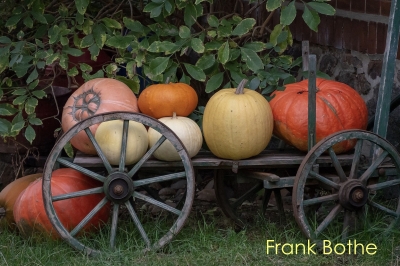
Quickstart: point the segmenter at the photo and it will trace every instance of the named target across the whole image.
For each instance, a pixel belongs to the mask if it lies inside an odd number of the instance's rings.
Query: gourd
[[[7,185],[0,193],[0,228],[4,228],[8,227],[10,229],[15,229],[14,217],[13,215],[14,209],[14,205],[16,200],[22,191],[26,189],[26,187],[38,178],[42,177],[42,173],[38,173],[36,174],[28,175],[17,179]]]
[[[220,90],[211,97],[205,107],[203,118],[203,132],[204,138],[208,147],[213,154],[221,158],[237,160],[247,158],[258,155],[263,150],[264,150],[270,141],[273,129],[273,118],[271,109],[267,100],[258,92],[243,87],[247,81],[243,80],[236,89],[232,88],[224,89]]]
[[[200,127],[191,119],[187,117],[177,116],[174,112],[172,117],[165,117],[158,119],[163,123],[171,129],[177,136],[182,142],[191,158],[198,154],[203,142],[203,139]],[[174,147],[169,140],[166,140],[153,154],[154,157],[160,160],[167,161],[177,161],[181,160],[180,156]],[[148,132],[149,144],[150,149],[160,138],[161,134],[153,128],[149,128]]]
[[[16,201],[14,207],[14,220],[21,234],[26,237],[34,236],[49,237],[55,239],[59,238],[59,234],[55,233],[52,225],[45,211],[42,193],[42,179],[38,179],[30,184],[19,196]],[[79,197],[53,202],[57,216],[66,229],[70,231],[78,225],[81,220],[106,196],[102,193]],[[52,195],[54,196],[103,186],[100,182],[89,177],[71,168],[61,168],[56,170],[52,173],[51,184]],[[106,204],[96,214],[83,228],[83,231],[92,231],[100,227],[103,223],[107,221],[110,213],[110,204]]]
[[[111,164],[118,165],[120,162],[121,149],[122,145],[123,127],[123,120],[111,120],[100,124],[96,131],[95,138],[105,156]],[[126,146],[126,151],[125,164],[133,164],[140,160],[147,150],[148,144],[147,130],[143,124],[133,121],[129,121],[128,132],[128,136]]]
[[[317,78],[316,83],[317,88],[316,97],[316,140],[317,142],[327,136],[338,131],[348,129],[366,129],[368,118],[368,113],[366,105],[361,96],[351,87],[343,83],[335,81]],[[308,151],[308,79],[302,81],[286,85],[285,91],[277,91],[273,93],[273,97],[270,103],[274,118],[274,134],[285,141],[300,150],[304,151]],[[348,140],[337,144],[333,148],[336,153],[341,153],[349,150],[355,146],[355,140]]]
[[[138,112],[137,98],[130,88],[122,82],[111,78],[96,78],[85,83],[72,94],[67,101],[64,107],[62,115],[62,128],[65,133],[68,130],[77,123],[84,119],[97,114],[114,111],[123,111]],[[71,144],[77,149],[86,154],[97,154],[93,145],[85,132],[86,131],[79,131],[71,140]],[[98,124],[89,127],[94,136],[98,125]]]
[[[138,98],[138,106],[141,112],[157,119],[163,117],[170,117],[174,111],[177,116],[187,116],[194,111],[198,103],[198,97],[196,91],[190,86],[184,83],[169,83],[167,84],[157,84],[151,85],[142,91]]]

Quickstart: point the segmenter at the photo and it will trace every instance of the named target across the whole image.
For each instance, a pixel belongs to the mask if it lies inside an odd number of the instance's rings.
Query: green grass
[[[218,212],[213,215],[193,213],[190,217],[182,231],[163,249],[156,252],[142,253],[142,243],[137,240],[137,234],[134,229],[126,231],[124,236],[118,237],[118,249],[114,251],[106,251],[97,257],[87,257],[62,241],[55,242],[49,241],[36,241],[32,239],[25,239],[16,232],[7,231],[0,231],[0,265],[123,265],[261,265],[400,265],[400,234],[395,234],[384,239],[371,239],[369,233],[357,235],[357,242],[365,244],[372,243],[377,244],[378,250],[375,255],[326,255],[322,254],[312,255],[302,255],[266,254],[266,240],[273,240],[277,243],[307,243],[290,213],[288,213],[286,223],[268,222],[265,218],[255,215],[255,218],[245,230],[235,232],[234,228],[225,217]],[[95,238],[87,241],[97,242],[99,246],[107,245],[107,236],[99,232]]]

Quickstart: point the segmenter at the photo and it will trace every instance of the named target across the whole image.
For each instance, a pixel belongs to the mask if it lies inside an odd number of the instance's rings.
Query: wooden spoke
[[[54,196],[52,198],[53,202],[73,198],[85,196],[93,194],[97,194],[105,192],[104,191],[103,187],[97,187],[99,188],[95,188],[79,191],[70,193]]]
[[[330,147],[328,150],[330,156],[332,161],[332,163],[334,166],[341,182],[345,182],[347,179],[346,174],[345,174],[341,165],[338,159],[336,154],[333,149],[333,147]]]
[[[87,169],[71,162],[65,159],[61,158],[57,158],[57,162],[63,165],[76,170],[99,181],[103,182],[105,181],[105,177],[101,175]]]
[[[115,242],[117,227],[118,220],[119,208],[119,204],[115,204],[113,205],[112,218],[111,224],[110,241],[110,247],[113,248],[115,247]]]
[[[121,151],[119,167],[119,171],[122,172],[124,171],[125,165],[126,156],[127,142],[129,126],[129,120],[124,120],[123,125],[123,131],[121,145]]]
[[[144,195],[135,191],[132,196],[142,200],[157,206],[161,208],[171,212],[177,215],[181,215],[181,211],[170,206],[164,203],[158,201],[150,197]]]
[[[395,186],[400,184],[400,179],[393,179],[395,180],[391,180],[375,184],[368,185],[367,187],[371,192],[386,188],[391,188],[389,187]]]
[[[326,229],[331,222],[335,219],[338,214],[342,211],[343,207],[339,204],[337,204],[326,217],[321,223],[318,227],[315,232],[315,235],[318,236],[322,231]]]
[[[339,195],[337,194],[331,194],[333,195],[328,195],[314,198],[305,200],[303,202],[303,206],[308,206],[316,204],[318,204],[329,201],[334,201],[339,199]]]
[[[368,200],[367,204],[368,204],[373,207],[390,215],[397,218],[399,217],[399,214],[394,211],[375,202],[371,200]]]
[[[75,236],[79,231],[83,229],[83,228],[96,214],[100,209],[106,205],[108,201],[106,197],[104,197],[102,201],[100,201],[86,217],[70,232],[71,236]]]
[[[102,151],[94,136],[89,127],[84,129],[86,130],[85,131],[90,140],[95,148],[98,155],[101,159],[103,163],[104,166],[109,174],[113,171],[111,166],[109,162]]]
[[[149,149],[146,153],[135,165],[128,173],[128,176],[131,177],[138,171],[143,164],[143,163],[147,161],[148,159],[158,148],[166,139],[166,137],[165,136],[161,136],[159,140]]]
[[[359,139],[356,144],[354,152],[354,156],[353,159],[349,176],[349,179],[354,179],[357,177],[357,173],[359,162],[360,162],[362,145],[363,145],[363,140],[361,139]]]
[[[383,161],[386,157],[387,157],[388,153],[387,151],[382,151],[382,152],[376,159],[368,168],[362,175],[360,178],[360,181],[364,182],[365,181],[369,178],[376,169]]]
[[[313,171],[310,171],[310,175],[319,181],[337,190],[339,190],[340,189],[340,185],[319,174]]]
[[[151,243],[140,221],[137,215],[132,206],[130,201],[126,201],[125,204],[138,230],[146,244],[147,248],[149,248],[151,247]]]
[[[186,176],[186,173],[184,172],[179,172],[177,173],[169,174],[161,176],[148,178],[140,180],[137,180],[133,181],[134,186],[137,187],[138,187],[151,184],[157,182],[161,182],[165,181],[170,180],[181,178]]]
[[[342,242],[345,242],[348,238],[348,234],[350,230],[352,219],[352,212],[347,210],[345,210],[345,214],[343,222],[342,235]]]

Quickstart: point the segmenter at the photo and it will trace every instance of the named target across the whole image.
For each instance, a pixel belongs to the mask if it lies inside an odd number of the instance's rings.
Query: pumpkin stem
[[[245,84],[249,81],[247,79],[243,79],[238,85],[236,89],[235,94],[243,94],[244,92],[244,88]]]
[[[172,77],[168,76],[165,82],[165,84],[169,84],[171,79],[171,78]]]
[[[0,218],[1,220],[4,216],[5,218],[6,212],[6,211],[4,207],[1,207],[0,210]]]

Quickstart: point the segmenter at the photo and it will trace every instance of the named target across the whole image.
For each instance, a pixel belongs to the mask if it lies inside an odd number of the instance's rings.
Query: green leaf
[[[180,26],[179,29],[179,36],[183,39],[185,39],[190,38],[191,35],[190,30],[187,26]]]
[[[12,104],[0,103],[0,116],[10,116],[15,114],[18,110],[11,105]]]
[[[75,66],[73,67],[72,68],[68,70],[67,75],[71,77],[73,77],[79,74],[79,71],[78,70]]]
[[[26,81],[27,84],[31,83],[34,80],[38,78],[38,72],[36,68],[34,68],[32,72],[29,75]]]
[[[135,61],[129,61],[126,65],[126,72],[128,77],[132,79],[135,75],[136,67]]]
[[[2,55],[4,56],[0,56],[0,74],[6,70],[8,68],[9,64],[9,58],[8,54],[7,56]]]
[[[36,135],[36,134],[32,126],[30,125],[29,124],[25,130],[25,137],[32,145],[32,141],[35,139]]]
[[[29,124],[34,125],[41,125],[43,124],[42,120],[38,119],[40,118],[33,117],[28,119],[29,123]]]
[[[218,60],[223,64],[227,63],[229,59],[229,45],[228,41],[221,45],[221,46],[218,50]]]
[[[334,15],[335,13],[335,9],[330,5],[326,3],[320,2],[310,2],[306,4],[309,6],[319,13],[326,15]]]
[[[17,89],[13,91],[12,94],[13,95],[24,95],[28,92],[27,91],[26,89]]]
[[[197,17],[197,13],[196,6],[192,3],[188,3],[190,4],[187,4],[184,10],[184,16],[185,26],[186,24],[189,28],[195,23],[198,16]]]
[[[20,105],[24,103],[27,98],[27,96],[25,95],[21,95],[23,96],[20,96],[14,99],[13,101],[13,105]]]
[[[35,109],[38,104],[38,100],[36,98],[32,97],[28,98],[25,104],[25,111],[27,114],[31,114],[34,113]]]
[[[36,90],[32,92],[33,95],[39,99],[41,99],[45,97],[46,97],[46,93],[42,90]]]
[[[39,79],[37,79],[35,80],[28,85],[28,89],[31,90],[35,89],[38,85],[39,83]]]
[[[86,10],[88,6],[90,1],[88,0],[75,0],[75,4],[78,12],[80,13],[78,14],[84,15],[86,12]]]
[[[196,66],[204,70],[209,68],[214,65],[215,60],[215,56],[212,54],[208,54],[210,55],[204,55],[198,59],[197,63],[196,61]]]
[[[130,38],[126,36],[113,36],[107,40],[105,44],[112,47],[119,49],[127,49],[131,42],[131,38]]]
[[[79,63],[79,69],[80,67],[81,71],[86,72],[91,72],[93,69],[91,65],[84,63]]]
[[[253,27],[256,23],[255,19],[251,18],[248,18],[244,19],[240,22],[237,25],[234,29],[232,33],[232,35],[239,36],[241,36],[249,32]]]
[[[256,41],[258,42],[254,42],[246,43],[242,46],[245,48],[246,48],[250,49],[256,52],[260,52],[266,49],[266,44],[264,42],[260,42]]]
[[[219,26],[219,21],[217,17],[213,15],[208,15],[207,17],[207,21],[210,26],[216,28]]]
[[[82,47],[80,48],[86,48],[90,46],[94,43],[94,38],[92,34],[89,34],[82,38],[80,46]]]
[[[102,22],[107,26],[105,27],[116,29],[122,29],[122,25],[117,21],[113,19],[105,17],[105,18],[102,19]]]
[[[267,11],[271,11],[270,12],[278,8],[283,4],[281,3],[285,0],[268,0],[266,6]]]
[[[204,43],[198,38],[193,38],[191,41],[191,46],[194,51],[200,54],[203,53],[204,53],[205,47],[204,48]]]
[[[48,23],[44,15],[43,14],[43,13],[35,11],[32,11],[31,13],[32,15],[36,20],[37,21],[41,23],[42,24],[48,24]]]
[[[25,125],[25,121],[20,121],[12,125],[11,130],[13,133],[14,131],[19,132]]]
[[[165,52],[166,54],[170,54],[176,48],[176,44],[173,43],[169,41],[154,41],[147,49],[147,51],[157,53],[161,52]]]
[[[155,76],[159,75],[164,72],[167,67],[169,61],[169,57],[158,57],[152,60],[151,61],[149,65],[150,69],[150,72]]]
[[[32,28],[33,26],[33,21],[31,17],[30,16],[26,16],[28,17],[25,17],[23,21],[24,25],[25,25],[29,28]]]
[[[308,26],[308,27],[316,32],[317,32],[317,29],[320,22],[320,20],[319,16],[317,12],[313,10],[310,10],[306,5],[302,16],[305,22]]]
[[[206,77],[205,72],[204,74],[203,70],[196,66],[190,64],[184,63],[184,65],[186,69],[190,76],[199,81],[205,81]]]
[[[74,150],[70,142],[68,142],[64,147],[64,151],[65,151],[68,157],[73,158],[74,156]]]
[[[16,26],[16,25],[20,20],[22,18],[22,14],[19,14],[17,15],[12,16],[6,21],[5,26],[6,27],[12,27]]]
[[[106,35],[104,27],[101,25],[97,24],[93,26],[93,32],[92,32],[94,40],[98,47],[102,48],[104,45],[106,41]]]
[[[206,93],[209,93],[216,90],[216,89],[220,88],[221,85],[223,81],[224,72],[220,72],[210,78],[207,82],[205,90]]]
[[[139,79],[132,80],[121,76],[116,76],[116,79],[124,83],[131,89],[133,93],[138,94],[139,92],[140,87],[140,83]]]
[[[11,128],[11,124],[8,120],[0,118],[0,135],[3,134],[8,134]]]
[[[249,69],[255,72],[264,67],[263,63],[259,56],[252,50],[245,48],[241,48],[241,50],[242,60],[245,62]]]
[[[291,1],[286,7],[284,7],[281,13],[280,19],[280,23],[283,25],[290,25],[294,20],[296,16],[296,12],[297,12],[295,5],[295,1]]]
[[[145,31],[144,26],[138,21],[136,21],[126,17],[124,17],[123,20],[124,24],[126,28],[133,32],[137,32],[141,33]]]
[[[153,18],[160,16],[161,13],[163,9],[164,5],[163,3],[159,4],[159,3],[150,2],[144,7],[143,12],[148,12],[150,13],[150,17]]]
[[[279,24],[276,24],[270,35],[270,43],[274,46],[276,46],[278,42],[278,38],[282,31],[283,25]]]
[[[0,36],[0,43],[7,44],[11,43],[12,42],[10,38],[6,36]]]
[[[84,52],[79,49],[73,48],[66,46],[63,48],[63,52],[75,57],[78,57],[84,54]]]

